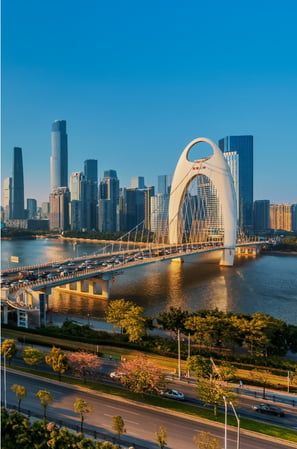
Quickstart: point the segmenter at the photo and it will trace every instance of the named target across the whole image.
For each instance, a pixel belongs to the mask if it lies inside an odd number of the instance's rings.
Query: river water
[[[197,263],[197,259],[189,258],[182,264],[165,261],[130,269],[117,276],[111,286],[111,299],[123,298],[131,300],[144,308],[147,316],[155,316],[172,306],[193,311],[203,308],[217,308],[224,311],[251,313],[260,312],[269,314],[297,326],[297,255],[261,255],[256,258],[236,258],[234,267],[220,267],[217,263],[203,262]],[[1,241],[1,269],[17,265],[9,262],[10,256],[19,256],[19,266],[60,260],[98,253],[102,245],[87,243],[79,243],[75,246],[72,242],[55,239],[38,239],[34,240]],[[81,297],[56,291],[49,298],[50,319],[55,323],[62,322],[67,318],[74,318],[91,324],[103,318],[108,300]]]

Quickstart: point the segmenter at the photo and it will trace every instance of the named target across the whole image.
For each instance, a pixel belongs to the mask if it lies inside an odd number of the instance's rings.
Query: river
[[[221,310],[248,313],[263,312],[297,326],[297,255],[261,255],[256,258],[236,258],[234,267],[222,267],[213,263],[198,263],[191,259],[185,259],[184,263],[161,262],[131,269],[116,277],[111,286],[111,299],[123,298],[131,300],[144,307],[146,315],[154,317],[171,306],[193,311],[203,308],[207,309],[216,307]],[[21,240],[1,241],[1,269],[16,265],[9,262],[10,256],[18,256],[20,261],[19,266],[60,260],[97,253],[101,245],[89,243],[79,243],[75,246],[72,242],[55,239],[38,239],[34,240]],[[103,318],[107,300],[80,297],[73,295],[56,292],[49,297],[49,306],[52,322],[60,322],[67,318],[74,318],[91,324]]]

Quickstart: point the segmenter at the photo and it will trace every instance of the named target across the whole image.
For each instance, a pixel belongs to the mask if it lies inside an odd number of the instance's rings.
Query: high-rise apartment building
[[[69,229],[69,211],[70,193],[68,187],[60,187],[50,194],[50,230],[61,232]]]
[[[257,233],[266,232],[270,230],[270,201],[268,200],[256,200],[254,203],[254,231]]]
[[[36,199],[28,198],[27,201],[27,218],[30,219],[36,219],[37,215],[37,201]]]
[[[4,178],[3,189],[3,197],[4,217],[5,221],[6,221],[12,218],[12,179],[13,178],[9,177],[5,179]]]
[[[290,204],[275,204],[270,206],[270,223],[271,229],[278,230],[292,231],[293,230],[292,221],[292,205]]]
[[[24,185],[23,166],[22,149],[18,147],[14,147],[13,162],[12,190],[12,219],[25,219],[24,204]]]
[[[68,187],[68,145],[66,129],[66,120],[57,120],[52,123],[51,138],[51,146],[50,169],[50,188],[51,194],[56,189],[60,187]]]
[[[131,177],[131,188],[144,189],[145,187],[144,177],[141,176]]]
[[[155,233],[155,238],[156,236],[157,241],[161,241],[164,236],[168,235],[168,221],[169,199],[169,194],[164,194],[160,193],[151,197],[151,231]]]
[[[239,228],[248,231],[252,230],[253,224],[253,136],[247,135],[242,136],[228,136],[219,140],[218,146],[224,153],[229,152],[237,152],[239,157],[238,162],[238,186],[239,208]]]
[[[120,191],[119,186],[119,181],[115,170],[108,170],[104,172],[104,176],[99,186],[98,216],[98,227],[99,231],[104,232],[114,232],[118,230],[118,215],[119,195]]]
[[[85,186],[86,184],[84,176],[82,172],[73,172],[70,177],[70,192],[69,215],[69,222],[71,230],[82,230],[85,226],[84,203],[85,205]]]
[[[87,230],[97,229],[98,227],[97,211],[98,199],[98,161],[93,159],[89,159],[84,161],[84,169],[85,183],[86,181],[85,188],[84,215],[85,215],[85,226]]]
[[[169,194],[170,192],[171,185],[172,181],[172,175],[159,175],[158,178],[158,189],[157,193],[162,194]]]
[[[297,232],[297,204],[292,204],[292,230],[295,232]]]

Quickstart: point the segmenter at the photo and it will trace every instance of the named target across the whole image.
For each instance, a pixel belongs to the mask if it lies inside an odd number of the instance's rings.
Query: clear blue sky
[[[180,154],[186,145],[195,137],[207,137],[216,142],[225,135],[254,135],[254,199],[268,199],[273,203],[297,203],[297,0],[274,2],[263,0],[236,1],[118,0],[109,1],[95,0],[2,0],[2,180],[12,174],[12,150],[15,145],[23,148],[25,197],[37,198],[38,202],[48,201],[49,187],[50,131],[54,119],[66,119],[68,132],[69,172],[83,170],[83,160],[90,158],[98,159],[100,178],[104,170],[116,169],[121,186],[129,186],[131,177],[144,176],[147,185],[156,185],[157,175],[173,173]]]

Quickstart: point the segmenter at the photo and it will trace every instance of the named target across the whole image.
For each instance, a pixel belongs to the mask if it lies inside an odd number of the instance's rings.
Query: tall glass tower
[[[51,193],[56,189],[60,187],[68,187],[68,148],[66,128],[66,120],[57,120],[52,123],[51,140],[51,146],[52,150],[50,160],[50,187]]]
[[[86,183],[85,192],[84,204],[85,226],[87,230],[97,229],[98,225],[97,213],[98,193],[98,161],[94,159],[89,159],[84,161],[84,174]]]
[[[253,226],[253,136],[247,135],[242,136],[228,136],[219,140],[219,148],[224,152],[237,152],[239,156],[238,161],[238,179],[239,213],[239,227],[245,230],[252,230]]]
[[[14,147],[13,164],[12,189],[12,219],[21,219],[25,218],[24,207],[24,184],[23,169],[22,148]]]

